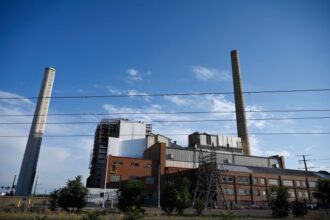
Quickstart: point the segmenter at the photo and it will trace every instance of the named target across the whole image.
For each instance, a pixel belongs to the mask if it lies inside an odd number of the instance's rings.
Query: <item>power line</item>
[[[253,132],[248,134],[255,135],[330,135],[330,132],[271,132],[265,133],[267,132],[261,133],[256,133]],[[68,134],[64,135],[44,135],[43,138],[47,138],[64,137],[93,137],[96,135],[92,134]],[[29,135],[0,135],[0,138],[23,138],[30,137]],[[184,136],[192,134],[190,133],[165,133],[161,135],[172,136]],[[233,133],[223,133],[223,135],[234,135],[238,134],[235,132],[231,132]],[[128,135],[122,134],[120,135],[123,136],[132,136],[132,134],[126,134]],[[142,136],[146,134],[144,134],[134,134],[137,136]]]
[[[236,119],[199,119],[197,120],[161,120],[143,121],[146,123],[187,123],[206,122],[218,122],[222,121],[223,122],[236,121]],[[18,122],[0,122],[0,125],[16,125],[35,124],[90,124],[101,123],[98,121],[71,121],[69,122]],[[326,119],[330,119],[330,116],[322,116],[318,117],[294,117],[274,118],[252,118],[247,120],[254,121],[267,121],[286,120],[297,120]],[[121,121],[124,123],[129,123],[131,122]]]
[[[200,92],[178,93],[150,93],[150,94],[141,92],[141,93],[136,94],[132,94],[110,95],[88,95],[82,96],[84,95],[74,96],[49,96],[39,97],[35,96],[27,97],[10,97],[0,96],[0,101],[1,99],[10,100],[17,100],[36,99],[40,98],[49,99],[77,99],[100,98],[116,98],[139,97],[149,97],[172,96],[190,96],[213,95],[222,95],[235,94],[235,92]],[[260,94],[283,93],[289,93],[312,92],[326,92],[330,91],[330,88],[326,88],[324,89],[302,89],[280,90],[266,90],[254,91],[250,91],[242,92],[245,94]]]
[[[82,112],[72,113],[58,113],[40,114],[35,115],[37,116],[99,116],[120,115],[161,115],[182,114],[233,114],[237,112],[234,110],[232,111],[182,111],[160,112],[122,112],[100,113],[86,113]],[[279,113],[300,112],[329,112],[330,110],[330,109],[289,109],[281,110],[275,109],[273,110],[247,110],[244,112],[249,113]],[[34,116],[34,114],[0,114],[0,117],[27,116]]]

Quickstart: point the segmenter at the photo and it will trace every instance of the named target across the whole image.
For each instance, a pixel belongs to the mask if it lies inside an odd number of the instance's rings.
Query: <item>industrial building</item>
[[[314,195],[316,188],[316,182],[321,178],[330,178],[330,174],[286,169],[283,156],[276,155],[268,157],[252,156],[248,133],[238,52],[233,49],[231,57],[236,112],[237,130],[238,137],[224,135],[195,132],[189,135],[187,148],[180,146],[169,138],[159,134],[152,133],[151,125],[122,119],[103,119],[97,127],[90,165],[90,175],[87,181],[87,186],[100,188],[117,189],[130,179],[138,179],[144,182],[146,187],[145,200],[147,205],[160,207],[160,193],[166,182],[171,181],[180,182],[184,176],[189,178],[192,184],[191,191],[196,199],[198,192],[202,185],[213,185],[206,190],[213,188],[215,197],[211,198],[212,204],[209,198],[202,198],[206,205],[229,208],[242,207],[261,207],[268,206],[270,186],[281,185],[288,187],[291,200],[303,200],[314,205],[317,201]]]

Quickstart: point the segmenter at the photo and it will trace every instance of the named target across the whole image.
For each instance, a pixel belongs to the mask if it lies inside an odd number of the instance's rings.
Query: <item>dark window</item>
[[[222,182],[232,183],[233,181],[233,177],[231,176],[223,176],[222,178]]]
[[[211,145],[211,136],[210,135],[206,135],[206,143],[207,145]]]
[[[139,163],[135,162],[131,162],[131,166],[137,166],[135,167],[139,166]]]
[[[123,165],[123,161],[113,161],[113,163],[111,164],[116,165]]]
[[[238,181],[239,183],[248,184],[250,183],[250,178],[248,177],[238,177]]]

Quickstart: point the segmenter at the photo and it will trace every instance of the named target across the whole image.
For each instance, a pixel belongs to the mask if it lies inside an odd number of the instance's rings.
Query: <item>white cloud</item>
[[[190,99],[185,98],[177,96],[164,96],[164,99],[173,103],[178,106],[181,106],[190,104]]]
[[[133,68],[131,68],[127,70],[128,76],[126,82],[130,83],[134,82],[141,81],[143,80],[142,76],[138,70]]]
[[[13,105],[29,104],[33,104],[33,102],[29,99],[23,96],[18,95],[13,93],[2,91],[0,89],[0,97],[7,98],[13,98],[11,99],[4,99],[0,100],[4,103],[7,103]]]
[[[207,81],[212,80],[225,81],[230,80],[230,78],[229,71],[223,70],[218,70],[213,68],[209,68],[202,66],[193,66],[192,69],[193,73],[194,73],[196,78],[201,81]]]
[[[43,183],[44,190],[49,191],[61,186],[65,183],[66,180],[80,174],[85,178],[88,176],[88,167],[90,152],[93,141],[93,137],[50,138],[44,137],[42,142],[37,171],[39,178]],[[18,175],[27,141],[27,137],[7,138],[2,137],[0,140],[0,177],[1,175],[0,184],[5,185],[11,183],[13,176]],[[79,125],[61,124],[46,124],[45,136],[53,135],[74,134],[91,134],[95,129],[95,124],[88,124],[83,126]],[[0,100],[0,115],[29,115],[33,114],[35,106],[31,100],[25,99],[22,101],[8,102],[4,100]],[[31,124],[18,125],[20,124],[12,124],[10,125],[0,125],[0,133],[4,136],[11,136],[15,135],[22,136],[28,136]],[[83,121],[89,118],[93,118],[93,116],[83,116],[79,118],[70,116],[61,117],[59,116],[49,116],[47,121],[58,122],[79,120]],[[20,122],[25,122],[30,123],[32,120],[32,116],[15,116],[11,117],[1,117],[1,122],[7,122],[11,123]],[[21,96],[11,93],[11,97],[21,97]],[[1,94],[10,94],[5,92]]]

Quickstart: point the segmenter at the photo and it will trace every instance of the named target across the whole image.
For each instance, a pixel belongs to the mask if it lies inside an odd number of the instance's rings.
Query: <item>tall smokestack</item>
[[[46,121],[47,117],[50,100],[55,74],[55,69],[50,67],[45,69],[43,79],[33,119],[25,151],[20,171],[15,194],[20,196],[25,195],[30,195],[31,193],[36,171],[40,149]]]
[[[242,85],[240,69],[239,60],[239,55],[237,50],[232,50],[231,53],[232,72],[233,78],[234,94],[235,98],[236,116],[237,127],[238,137],[240,137],[242,141],[243,154],[245,155],[249,155],[251,154],[247,127],[246,117],[245,113],[245,109],[243,93],[243,89]]]

